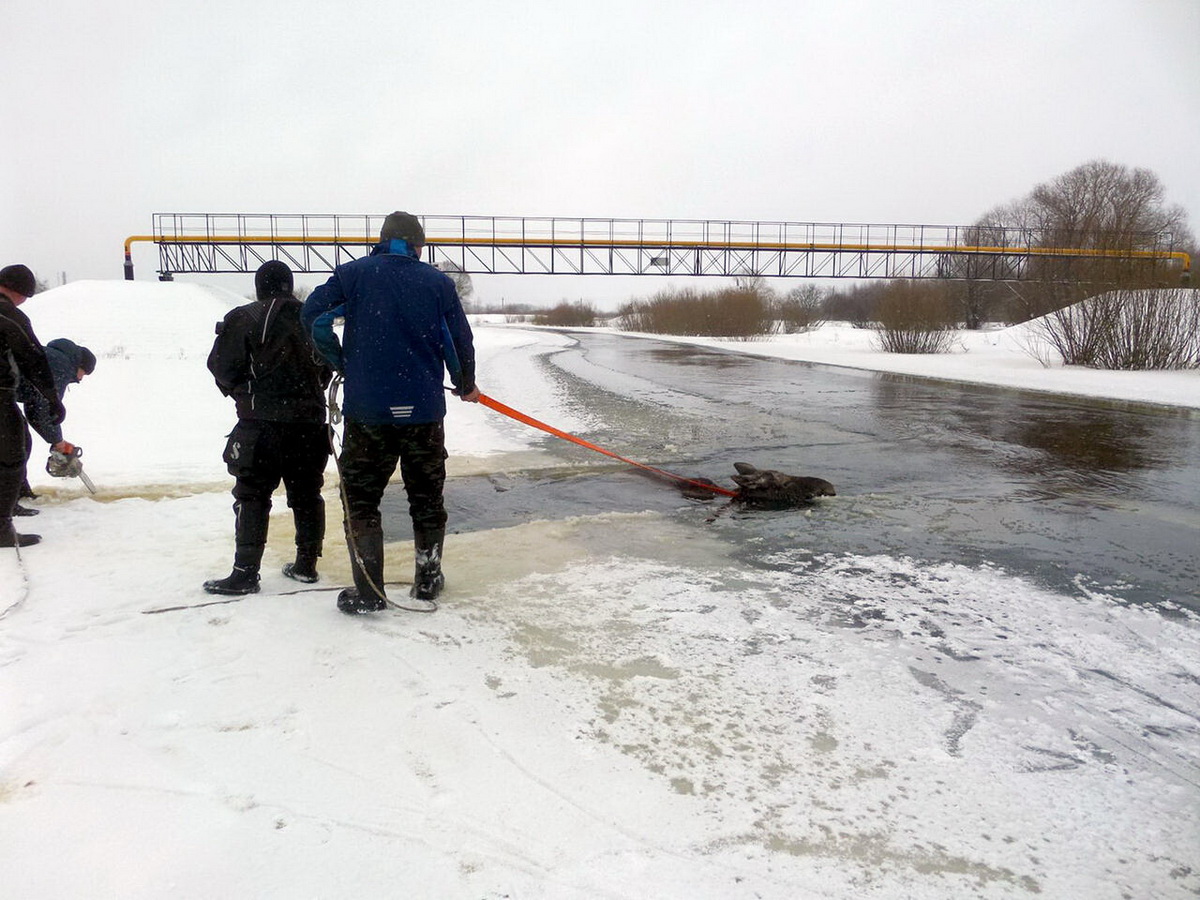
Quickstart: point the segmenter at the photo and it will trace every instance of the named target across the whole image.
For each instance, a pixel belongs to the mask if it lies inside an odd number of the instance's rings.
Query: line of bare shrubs
[[[947,352],[954,346],[959,318],[957,307],[945,286],[938,283],[895,280],[889,283],[879,294],[874,310],[877,332],[876,339],[880,349],[889,352],[910,354]]]
[[[623,305],[618,311],[620,327],[624,330],[663,334],[716,337],[746,340],[772,333],[775,327],[770,292],[754,287],[735,286],[708,292],[699,291],[693,288],[668,288],[648,300],[635,300]]]
[[[573,303],[564,301],[547,310],[536,313],[532,318],[535,325],[567,327],[594,327],[598,316],[597,310],[589,303],[581,300]]]
[[[1108,292],[1055,311],[1035,321],[1037,332],[1062,357],[1064,364],[1121,370],[1184,369],[1200,368],[1200,290],[1123,289]]]

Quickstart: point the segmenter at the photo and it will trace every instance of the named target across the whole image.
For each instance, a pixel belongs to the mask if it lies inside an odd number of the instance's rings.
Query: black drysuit
[[[217,336],[207,362],[221,392],[235,400],[239,421],[229,436],[223,458],[235,480],[236,545],[235,566],[258,568],[266,540],[272,494],[282,479],[295,522],[297,554],[319,557],[326,523],[322,495],[323,475],[331,449],[324,394],[332,373],[313,347],[299,322],[300,302],[289,295],[257,300],[232,310],[217,326]]]
[[[24,476],[27,447],[30,439],[25,419],[17,405],[15,394],[18,385],[23,383],[36,392],[46,401],[49,420],[61,423],[65,412],[57,396],[45,352],[33,333],[27,317],[6,298],[0,296],[0,535],[9,534],[11,516],[19,495]]]

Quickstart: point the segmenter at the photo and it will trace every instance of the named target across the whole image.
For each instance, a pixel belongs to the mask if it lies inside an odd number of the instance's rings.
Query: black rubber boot
[[[18,503],[13,510],[13,516],[22,517],[31,517],[40,514],[40,510],[35,508],[22,506]]]
[[[354,587],[342,590],[337,599],[338,609],[346,613],[355,614],[382,610],[387,608],[386,596],[380,593],[384,591],[383,558],[383,535],[381,525],[378,521],[349,521],[346,526],[348,548],[352,566]]]
[[[282,574],[289,578],[302,583],[316,583],[319,579],[319,575],[316,570],[316,562],[320,555],[320,546],[306,545],[297,545],[295,561],[284,565],[282,569]]]
[[[39,543],[41,539],[40,535],[32,534],[17,534],[13,526],[12,518],[0,518],[0,548],[23,547],[29,546]]]
[[[203,588],[207,593],[223,595],[244,595],[258,592],[260,588],[260,578],[257,566],[245,567],[235,565],[230,575],[223,579],[215,579],[204,582]]]
[[[314,583],[320,579],[316,569],[316,563],[321,554],[325,529],[325,517],[324,504],[321,500],[317,505],[292,509],[296,532],[296,552],[295,561],[284,566],[282,571],[285,576],[303,583]]]
[[[255,500],[239,500],[234,503],[235,517],[235,557],[232,573],[224,579],[215,579],[204,582],[203,589],[209,593],[227,595],[243,595],[260,591],[259,571],[266,540],[270,508],[270,502]]]
[[[445,581],[441,566],[442,553],[444,540],[444,529],[435,531],[419,531],[414,534],[415,552],[415,570],[413,587],[410,591],[410,596],[416,599],[433,602],[440,595],[444,587]]]

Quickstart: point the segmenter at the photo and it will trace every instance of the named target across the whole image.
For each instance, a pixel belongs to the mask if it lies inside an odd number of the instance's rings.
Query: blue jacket
[[[52,340],[43,348],[52,378],[57,405],[52,397],[45,395],[29,380],[23,378],[16,389],[15,397],[23,406],[28,423],[48,444],[53,445],[63,440],[61,425],[65,412],[60,414],[61,402],[69,385],[78,383],[77,373],[82,366],[82,349],[74,342],[64,338]]]
[[[473,390],[475,369],[473,335],[451,279],[435,268],[417,259],[402,240],[377,244],[370,255],[337,267],[327,282],[313,291],[304,304],[300,319],[320,352],[345,378],[344,413],[347,419],[367,424],[415,424],[442,420],[446,412],[443,382],[446,367],[459,394]],[[342,343],[332,331],[335,318],[345,319]]]

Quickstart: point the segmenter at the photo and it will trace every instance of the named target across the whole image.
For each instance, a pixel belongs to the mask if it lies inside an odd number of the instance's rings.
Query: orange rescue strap
[[[736,497],[736,491],[682,477],[659,468],[635,461],[561,430],[518,411],[482,393],[478,402],[505,416],[585,448],[618,460],[624,463],[655,474],[676,484],[691,485],[710,492],[730,497]]]

